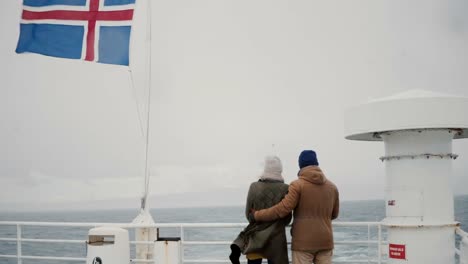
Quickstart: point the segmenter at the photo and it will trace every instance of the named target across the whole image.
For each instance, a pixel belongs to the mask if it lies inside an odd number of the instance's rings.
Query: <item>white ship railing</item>
[[[456,255],[458,256],[459,260],[459,264],[468,264],[468,233],[463,231],[461,228],[457,228],[456,230],[456,234],[461,237],[460,238],[459,247],[457,248],[455,248]]]
[[[162,223],[151,225],[146,225],[115,223],[77,223],[55,222],[12,222],[0,221],[0,227],[5,226],[16,226],[16,237],[0,237],[0,242],[16,242],[16,255],[0,255],[0,259],[17,259],[17,264],[22,264],[23,260],[45,260],[64,261],[86,263],[86,256],[82,257],[33,256],[23,254],[22,244],[25,242],[31,243],[52,243],[83,244],[84,247],[87,240],[55,239],[25,238],[22,234],[24,227],[59,227],[63,228],[68,227],[82,228],[86,227],[91,228],[103,226],[107,226],[118,227],[127,229],[146,228],[157,228],[161,229],[168,228],[178,228],[182,247],[180,258],[183,263],[230,263],[226,256],[225,260],[215,259],[203,259],[199,260],[193,259],[185,259],[183,248],[192,245],[230,245],[233,241],[207,241],[185,240],[186,229],[219,228],[242,228],[247,225],[244,223]],[[382,226],[380,222],[335,222],[333,227],[367,227],[367,240],[354,240],[350,241],[342,240],[335,240],[335,245],[361,245],[368,246],[368,258],[360,260],[334,260],[334,263],[383,263],[384,254],[385,250],[381,250],[388,245],[384,240],[382,234]],[[376,258],[371,258],[370,253],[370,245],[377,245],[377,251]],[[154,263],[154,260],[131,259],[132,263]],[[143,244],[147,244],[151,245],[155,242],[139,241],[130,241],[131,245]],[[371,238],[371,228],[377,228],[377,237],[373,241]]]

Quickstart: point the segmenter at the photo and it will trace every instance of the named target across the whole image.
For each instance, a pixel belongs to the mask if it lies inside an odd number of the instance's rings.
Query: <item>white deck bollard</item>
[[[452,151],[452,139],[468,137],[468,98],[450,96],[421,91],[411,91],[400,95],[379,100],[375,100],[349,110],[345,118],[346,138],[352,140],[385,141],[385,155],[380,159],[385,162],[386,182],[386,217],[382,223],[388,227],[389,259],[387,263],[394,264],[398,263],[413,264],[438,263],[451,264],[455,263],[455,229],[458,223],[454,221],[453,195],[449,180],[452,173],[452,160],[457,157]]]
[[[154,264],[181,264],[182,260],[181,243],[180,238],[158,238],[155,244],[154,248],[155,260]]]
[[[109,263],[116,264],[127,264],[130,262],[130,258],[129,235],[127,230],[121,228],[111,227],[98,227],[90,230],[87,245],[87,257],[86,264],[105,264]]]

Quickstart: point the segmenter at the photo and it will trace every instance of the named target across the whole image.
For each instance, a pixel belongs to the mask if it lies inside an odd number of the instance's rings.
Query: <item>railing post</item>
[[[381,264],[382,262],[382,226],[380,223],[378,226],[378,264]]]
[[[370,232],[371,234],[370,229],[371,228],[369,223],[367,226],[368,231],[367,229],[368,233],[368,244],[367,242],[368,250],[368,263],[370,263],[370,258],[371,260],[370,253],[370,245],[371,237]]]
[[[184,247],[185,241],[184,228],[181,224],[180,229],[181,243],[180,250],[180,254],[179,258],[181,263],[184,263]]]
[[[22,264],[22,246],[21,242],[22,238],[22,232],[21,225],[17,224],[17,262],[18,264]]]

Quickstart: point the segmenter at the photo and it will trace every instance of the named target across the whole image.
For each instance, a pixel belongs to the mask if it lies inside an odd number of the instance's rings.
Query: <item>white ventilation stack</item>
[[[452,174],[452,161],[458,157],[452,151],[452,139],[468,138],[468,98],[416,90],[377,100],[358,106],[347,111],[345,118],[346,139],[366,141],[385,141],[385,155],[380,159],[385,163],[386,177],[386,217],[382,222],[388,227],[389,257],[388,263],[422,264],[433,263],[453,264],[455,260],[455,229],[458,224],[454,218],[454,204],[450,181]]]

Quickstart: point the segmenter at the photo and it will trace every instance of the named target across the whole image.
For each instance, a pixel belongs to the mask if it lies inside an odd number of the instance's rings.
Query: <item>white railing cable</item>
[[[86,261],[86,258],[67,257],[60,257],[42,256],[24,256],[20,257],[23,259],[38,260],[53,260],[70,261],[79,261],[81,262]]]
[[[144,224],[118,223],[96,223],[64,222],[22,222],[4,221],[0,221],[0,226],[14,226],[18,225],[23,226],[50,227],[95,227],[104,226],[109,227],[132,228],[178,228],[182,227],[187,228],[237,228],[237,227],[241,228],[245,227],[248,223],[166,223]],[[365,227],[369,225],[372,226],[379,226],[381,222],[334,222],[333,225],[335,227]]]
[[[45,243],[63,243],[78,244],[82,244],[88,242],[85,240],[73,240],[55,239],[29,239],[23,238],[22,237],[21,242],[26,242]]]
[[[0,238],[0,243],[1,241],[10,242],[16,242],[17,240],[17,238]]]
[[[456,230],[456,232],[459,236],[468,238],[468,233],[462,230],[461,228],[457,227]]]
[[[144,224],[120,223],[93,223],[71,222],[22,222],[4,221],[0,221],[0,226],[14,226],[18,225],[23,226],[50,227],[91,227],[91,228],[104,226],[109,227],[132,228],[178,228],[182,226],[186,228],[234,228],[238,227],[242,228],[248,224],[246,223],[166,223]],[[360,222],[361,224],[356,224],[356,222],[341,222],[339,223],[335,223],[339,226],[363,226],[368,223],[372,223],[374,225],[378,225],[378,222]],[[343,225],[343,223],[350,223],[350,225]]]

